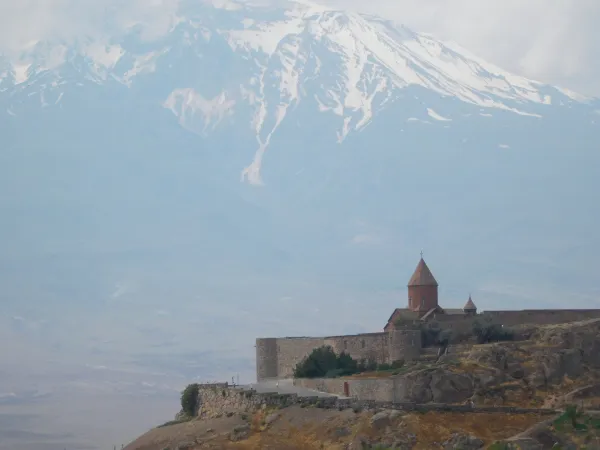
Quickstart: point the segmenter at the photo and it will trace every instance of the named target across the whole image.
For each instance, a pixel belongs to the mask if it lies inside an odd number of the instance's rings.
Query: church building
[[[408,301],[407,308],[399,308],[395,309],[384,328],[385,331],[389,331],[395,327],[396,322],[400,320],[417,321],[428,321],[441,316],[472,316],[477,314],[477,309],[470,295],[465,305],[462,309],[444,309],[439,305],[438,296],[438,284],[431,271],[425,262],[421,253],[421,258],[415,270],[408,283]]]

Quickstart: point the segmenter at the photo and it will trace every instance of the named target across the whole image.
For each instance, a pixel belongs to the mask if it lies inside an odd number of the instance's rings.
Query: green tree
[[[197,406],[199,390],[199,385],[196,383],[187,386],[184,390],[181,395],[181,404],[182,410],[184,414],[191,417],[195,415]]]
[[[299,378],[311,378],[324,377],[327,373],[338,369],[338,358],[331,346],[323,346],[313,350],[310,354],[299,363],[294,370],[294,377]]]
[[[439,345],[446,346],[447,346],[452,342],[454,338],[454,333],[450,330],[444,330],[439,334],[438,339],[438,341]]]
[[[342,370],[349,374],[356,373],[358,368],[358,362],[352,358],[348,353],[342,352],[337,359],[337,363],[338,369]]]
[[[337,356],[331,346],[323,346],[313,350],[309,355],[296,365],[294,372],[294,378],[307,378],[332,377],[350,375],[361,371],[361,365],[348,354],[343,352]]]

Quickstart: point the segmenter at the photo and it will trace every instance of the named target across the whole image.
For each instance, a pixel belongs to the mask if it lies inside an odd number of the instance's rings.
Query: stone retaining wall
[[[387,402],[395,400],[395,380],[391,378],[367,379],[344,379],[336,378],[332,379],[320,378],[314,379],[294,379],[293,383],[296,386],[340,396],[347,396],[343,386],[347,383],[348,387],[348,396],[358,400],[371,400]]]
[[[344,396],[344,383],[348,381],[340,378],[315,378],[313,379],[303,378],[301,379],[294,379],[293,382],[294,386],[302,387],[308,389],[340,396]]]
[[[200,385],[199,390],[197,404],[197,416],[209,418],[219,417],[231,413],[242,413],[246,412],[250,413],[264,407],[271,407],[280,408],[299,403],[297,395],[293,394],[263,393],[258,393],[253,390],[246,390],[223,383],[221,384]]]
[[[205,418],[213,418],[232,414],[251,413],[264,408],[283,408],[295,405],[301,405],[329,409],[337,409],[341,410],[350,408],[367,409],[388,409],[425,412],[432,411],[469,413],[488,413],[492,412],[512,414],[519,414],[532,413],[553,415],[559,412],[551,409],[533,409],[502,406],[477,406],[433,403],[421,404],[406,402],[391,402],[371,400],[358,400],[349,398],[301,396],[294,394],[262,393],[230,386],[225,383],[220,384],[200,385],[198,400],[198,409],[197,416]]]

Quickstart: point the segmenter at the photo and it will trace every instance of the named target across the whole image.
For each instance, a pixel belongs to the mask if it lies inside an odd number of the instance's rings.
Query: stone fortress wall
[[[302,405],[341,410],[350,408],[369,409],[393,409],[407,411],[450,411],[467,413],[490,412],[502,412],[510,414],[521,413],[532,413],[555,414],[555,410],[547,409],[528,409],[505,406],[480,406],[437,403],[418,404],[413,402],[403,402],[393,401],[390,397],[389,389],[393,389],[393,385],[389,383],[375,383],[376,380],[363,380],[363,383],[356,381],[355,392],[360,397],[370,397],[370,399],[330,397],[300,396],[296,394],[261,393],[252,390],[228,385],[228,383],[204,384],[199,386],[196,416],[204,418],[215,418],[237,414],[250,414],[263,409],[277,409],[297,405]],[[336,389],[332,385],[322,389]],[[325,380],[329,383],[335,383],[337,380]]]
[[[316,338],[312,337],[258,338],[256,344],[257,381],[273,378],[291,378],[296,365],[316,348],[323,346],[331,346],[337,354],[344,352],[348,354],[355,360],[363,360],[374,361],[378,363],[390,363],[398,359],[408,360],[418,358],[421,347],[421,335],[419,330],[396,330],[389,332],[372,333],[353,335],[321,337]]]
[[[489,322],[500,323],[506,326],[512,326],[524,324],[546,325],[582,321],[596,318],[600,318],[600,309],[560,309],[556,310],[548,309],[541,309],[539,310],[527,310],[513,311],[509,310],[503,311],[499,310],[489,311],[485,311],[474,317],[481,317]],[[488,321],[487,317],[492,317]]]
[[[408,283],[408,308],[395,310],[389,320],[384,332],[344,336],[312,337],[260,338],[256,340],[257,381],[273,378],[291,378],[296,365],[311,353],[315,349],[322,346],[331,346],[336,353],[346,352],[356,360],[367,360],[379,363],[392,363],[399,360],[415,360],[428,351],[422,348],[421,335],[421,328],[425,326],[434,327],[442,331],[449,330],[456,334],[470,334],[476,321],[484,325],[496,324],[509,327],[523,324],[544,325],[565,323],[600,318],[600,309],[576,310],[563,309],[557,310],[487,311],[479,314],[470,296],[467,302],[461,310],[446,310],[440,307],[438,301],[438,283],[422,257]],[[398,327],[398,321],[405,324]]]
[[[296,364],[309,355],[313,349],[326,345],[332,347],[336,353],[346,352],[356,360],[364,359],[382,363],[391,363],[397,360],[411,360],[418,359],[422,353],[421,334],[418,329],[408,328],[384,332],[342,336],[312,337],[260,338],[256,340],[256,355],[257,381],[274,378],[291,378]],[[578,310],[565,310],[486,311],[475,315],[438,315],[433,320],[441,330],[451,330],[455,332],[469,332],[476,321],[485,324],[501,324],[507,326],[526,324],[544,325],[565,323],[596,318],[600,318],[600,309]]]

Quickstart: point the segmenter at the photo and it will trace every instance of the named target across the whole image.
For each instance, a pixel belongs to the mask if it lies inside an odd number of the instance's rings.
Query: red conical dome
[[[423,258],[421,258],[412,276],[409,281],[408,286],[438,286],[438,284]]]
[[[423,314],[438,307],[438,284],[436,280],[425,262],[421,253],[421,258],[408,284],[408,308],[413,311],[417,311]]]

